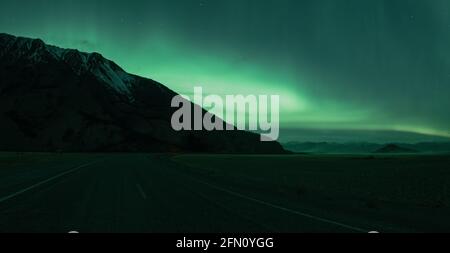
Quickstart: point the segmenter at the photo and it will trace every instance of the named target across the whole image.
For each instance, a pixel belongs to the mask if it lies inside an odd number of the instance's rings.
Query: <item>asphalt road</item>
[[[33,166],[27,166],[10,169],[1,169],[0,174],[0,232],[46,232],[65,233],[71,231],[78,231],[82,233],[103,232],[235,232],[350,232],[366,233],[372,229],[353,220],[336,216],[331,212],[318,213],[283,204],[249,191],[241,191],[233,185],[237,182],[221,182],[211,181],[187,170],[164,155],[132,154],[114,154],[89,156]]]

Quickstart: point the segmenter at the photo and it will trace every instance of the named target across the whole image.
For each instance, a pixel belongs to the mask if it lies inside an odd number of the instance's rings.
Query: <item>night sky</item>
[[[0,32],[43,39],[47,43],[88,52],[96,51],[119,64],[128,72],[154,79],[183,94],[191,94],[194,86],[202,85],[207,93],[224,94],[281,94],[281,114],[282,128],[389,130],[405,131],[450,137],[450,1],[446,0],[261,0],[133,0],[124,1],[104,0],[36,0],[32,1],[0,0]]]

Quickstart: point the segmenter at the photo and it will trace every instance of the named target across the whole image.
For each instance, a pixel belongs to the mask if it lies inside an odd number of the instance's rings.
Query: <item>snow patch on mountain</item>
[[[54,46],[47,46],[47,49],[50,54],[51,54],[55,57],[59,59],[63,59],[63,58],[65,54],[68,50],[64,49]]]
[[[75,73],[79,75],[89,73],[93,75],[99,80],[106,84],[113,90],[121,94],[125,95],[131,100],[133,100],[132,93],[132,87],[136,81],[134,77],[126,72],[113,62],[106,59],[98,53],[82,53],[77,50],[60,48],[55,46],[47,45],[41,40],[37,39],[31,39],[11,36],[6,34],[0,34],[0,56],[7,52],[15,58],[20,59],[26,59],[32,63],[47,62],[52,59],[63,62],[70,66]]]
[[[107,84],[111,88],[116,91],[127,96],[132,100],[132,94],[131,89],[136,80],[131,75],[127,73],[114,63],[104,58],[99,53],[82,53],[75,50],[67,50],[52,46],[48,46],[47,50],[55,57],[58,59],[68,63],[77,74],[88,72],[92,73],[95,77]]]
[[[130,75],[125,72],[121,70],[113,70],[110,64],[106,63],[102,63],[93,70],[94,75],[98,78],[106,83],[112,88],[117,91],[123,94],[131,95],[131,91],[130,89],[135,81]]]

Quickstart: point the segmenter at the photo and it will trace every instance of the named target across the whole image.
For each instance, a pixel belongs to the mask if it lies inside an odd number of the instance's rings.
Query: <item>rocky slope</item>
[[[171,129],[170,120],[174,110],[170,105],[171,99],[177,94],[156,81],[129,74],[113,62],[106,59],[97,53],[83,53],[76,50],[63,49],[47,45],[42,40],[16,37],[0,33],[0,151],[53,151],[76,152],[94,151],[175,152],[251,153],[284,153],[283,148],[276,142],[260,142],[260,135],[241,131],[217,131],[177,132]]]

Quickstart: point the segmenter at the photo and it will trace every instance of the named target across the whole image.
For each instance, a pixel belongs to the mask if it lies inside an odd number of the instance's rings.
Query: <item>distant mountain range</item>
[[[365,154],[376,153],[380,154],[395,153],[415,153],[450,153],[450,142],[426,142],[413,144],[401,143],[382,144],[362,142],[339,143],[323,142],[288,142],[283,145],[285,149],[293,152],[302,153],[331,154]]]
[[[411,148],[402,147],[401,145],[395,144],[388,144],[374,151],[374,153],[383,154],[403,154],[407,153],[412,154],[412,153],[416,153],[420,152]]]
[[[47,45],[42,40],[17,37],[0,33],[0,151],[117,151],[182,152],[247,153],[284,153],[282,146],[276,142],[260,142],[260,135],[242,131],[219,132],[215,131],[177,132],[171,129],[170,119],[175,109],[170,106],[172,98],[177,94],[158,82],[127,73],[112,61],[106,59],[97,53],[84,53],[71,49],[64,49]]]
[[[399,143],[406,143],[410,144],[415,143],[441,143],[450,142],[450,138],[448,137],[424,134],[417,133],[413,132],[393,130],[388,130],[348,129],[329,129],[299,128],[292,129],[286,128],[282,128],[280,131],[280,142],[284,143],[293,142],[308,143],[306,142],[321,143],[374,143],[378,144]]]

